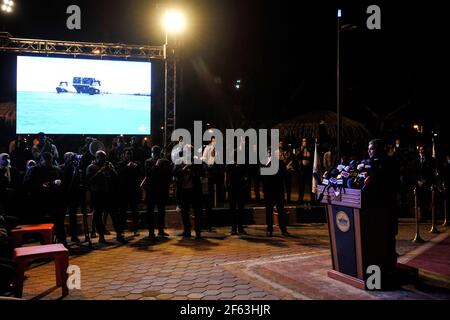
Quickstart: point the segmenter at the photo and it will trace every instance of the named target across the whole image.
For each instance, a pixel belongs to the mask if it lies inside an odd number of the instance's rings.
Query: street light
[[[337,128],[336,132],[337,140],[337,158],[340,164],[341,159],[341,155],[342,123],[342,112],[340,102],[341,97],[340,86],[340,33],[344,31],[351,31],[357,29],[357,26],[346,24],[341,26],[340,18],[342,17],[342,10],[338,8],[337,17],[337,75],[337,92],[336,96],[337,112]]]
[[[176,118],[177,96],[177,59],[176,50],[180,46],[177,42],[176,36],[184,31],[186,27],[186,18],[183,12],[175,9],[170,9],[165,12],[163,19],[163,24],[165,31],[165,43],[164,47],[165,69],[165,112],[164,135],[164,142],[168,143],[171,135],[170,131],[176,128]],[[183,76],[183,70],[181,66],[180,86],[182,90],[183,84],[182,80]],[[169,34],[174,37],[174,41],[169,44]],[[171,124],[167,121],[172,121],[172,124]]]
[[[177,34],[180,33],[184,31],[186,27],[186,20],[185,16],[181,11],[175,10],[167,10],[164,16],[164,26],[167,36],[167,33]]]
[[[3,12],[10,13],[12,12],[12,9],[14,5],[14,2],[11,0],[3,0],[1,7],[1,9]]]

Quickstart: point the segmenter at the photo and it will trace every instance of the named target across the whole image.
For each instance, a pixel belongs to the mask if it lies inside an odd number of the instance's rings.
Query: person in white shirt
[[[213,136],[211,139],[210,143],[206,146],[203,152],[202,160],[209,166],[213,166],[215,164],[216,150],[215,151],[216,143],[216,138]]]

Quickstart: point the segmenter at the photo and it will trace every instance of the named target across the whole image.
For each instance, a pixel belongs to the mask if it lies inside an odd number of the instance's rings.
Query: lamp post
[[[341,162],[342,150],[341,148],[342,144],[342,116],[341,103],[340,66],[340,35],[342,31],[348,31],[355,30],[357,27],[353,25],[346,24],[341,26],[340,18],[342,17],[342,10],[338,8],[337,17],[337,65],[336,74],[337,86],[336,95],[337,117],[337,128],[336,133],[337,141],[337,158],[339,163]]]
[[[168,143],[170,140],[172,132],[176,126],[177,81],[177,57],[175,56],[176,42],[176,38],[173,44],[169,42],[169,35],[175,36],[183,32],[186,26],[186,20],[184,15],[181,11],[175,10],[167,10],[164,16],[165,42],[164,48],[165,68],[165,104],[164,143]],[[169,93],[169,88],[174,91]]]

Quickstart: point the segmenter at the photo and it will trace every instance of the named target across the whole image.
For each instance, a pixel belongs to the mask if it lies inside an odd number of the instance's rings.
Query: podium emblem
[[[347,214],[343,211],[339,211],[336,215],[336,224],[340,231],[344,232],[348,232],[350,228],[350,220]]]

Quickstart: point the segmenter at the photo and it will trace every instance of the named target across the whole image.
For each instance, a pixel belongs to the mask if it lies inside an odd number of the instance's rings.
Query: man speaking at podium
[[[382,274],[391,275],[396,269],[397,260],[396,245],[396,236],[398,232],[398,227],[396,197],[398,188],[398,167],[394,159],[387,156],[383,140],[379,139],[375,139],[369,142],[368,153],[371,167],[369,175],[366,182],[365,192],[366,198],[366,206],[373,208],[386,208],[388,211],[388,223],[386,237],[388,237],[387,241],[388,259],[388,270],[382,270]]]

